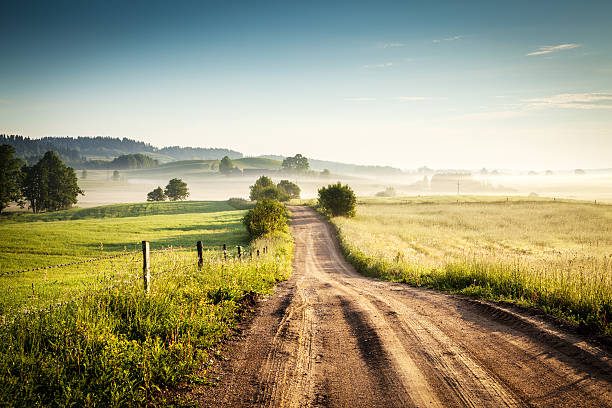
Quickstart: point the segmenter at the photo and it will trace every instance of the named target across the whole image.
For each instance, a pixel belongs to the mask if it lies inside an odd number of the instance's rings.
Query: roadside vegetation
[[[356,197],[352,189],[347,185],[342,185],[339,181],[338,183],[329,185],[318,190],[318,200],[317,204],[320,210],[328,215],[335,216],[353,217],[355,215]]]
[[[574,323],[586,332],[612,335],[612,206],[568,201],[537,199],[463,197],[457,202],[455,197],[425,197],[409,199],[370,199],[358,204],[355,218],[336,217],[331,220],[338,228],[342,247],[347,257],[361,272],[371,276],[489,299],[506,301],[540,308],[546,312]]]
[[[278,230],[250,241],[241,221],[246,211],[236,209],[226,202],[173,202],[104,207],[52,213],[63,220],[44,221],[47,214],[33,214],[0,222],[3,269],[54,266],[44,269],[0,275],[0,406],[136,406],[151,403],[164,404],[163,390],[173,385],[206,382],[206,365],[215,352],[214,345],[229,335],[244,310],[258,296],[270,293],[275,283],[288,277],[291,269],[292,241],[288,233]],[[151,241],[151,292],[147,295],[143,290],[140,240]],[[203,268],[198,269],[195,248],[196,240],[203,240],[205,247]],[[237,259],[236,245],[243,246],[242,257]],[[220,247],[225,243],[228,248],[226,260]],[[157,211],[155,215],[145,215],[147,210]]]
[[[277,201],[266,199],[258,202],[253,208],[249,210],[243,219],[244,224],[251,237],[256,238],[272,233],[279,232],[287,232],[288,226],[288,211],[284,205]]]

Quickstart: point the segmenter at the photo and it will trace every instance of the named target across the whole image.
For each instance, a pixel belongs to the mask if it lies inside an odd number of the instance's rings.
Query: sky
[[[470,168],[559,169],[612,167],[612,1],[320,1],[173,1],[32,1],[0,2],[0,133],[30,136],[106,136],[135,138],[160,146],[173,145],[232,148],[247,155],[300,153],[313,158],[365,164],[391,165],[406,169],[427,166],[435,168]]]

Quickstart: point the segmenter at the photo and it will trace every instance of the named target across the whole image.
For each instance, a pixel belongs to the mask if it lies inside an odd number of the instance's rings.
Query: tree
[[[320,188],[318,191],[318,201],[319,205],[324,211],[333,216],[346,216],[351,217],[355,215],[356,196],[351,188],[347,185],[343,185],[339,182],[335,184]]]
[[[183,200],[189,196],[189,192],[186,183],[180,179],[175,178],[170,180],[164,191],[166,196],[172,201]]]
[[[275,184],[269,177],[265,176],[261,176],[255,181],[254,185],[250,186],[250,201],[256,201],[260,199],[264,198],[264,195],[268,195],[269,192],[264,194],[264,190],[269,190],[269,187],[276,188]]]
[[[296,184],[287,180],[282,180],[277,184],[277,188],[288,196],[289,199],[292,199],[299,198],[301,190],[299,186]]]
[[[273,200],[284,201],[288,201],[290,197],[288,193],[283,190],[276,185],[274,183],[268,176],[262,176],[257,179],[254,185],[250,186],[250,197],[251,201],[257,201],[266,199]]]
[[[24,165],[23,161],[15,156],[15,149],[9,145],[0,145],[0,214],[12,201],[19,202],[22,196],[21,185],[23,178],[22,166]]]
[[[146,155],[139,153],[135,154],[121,155],[112,160],[109,165],[110,168],[121,169],[131,169],[150,168],[158,166],[159,162],[156,160]]]
[[[77,196],[84,194],[78,185],[76,173],[71,167],[67,167],[56,153],[52,151],[48,151],[38,163],[31,167],[26,167],[25,174],[26,173],[23,185],[23,192],[26,199],[30,202],[30,206],[34,212],[47,211],[54,211],[68,208],[77,202]]]
[[[114,170],[113,173],[112,178],[115,182],[116,181],[120,180],[121,177],[119,172],[118,170]]]
[[[156,201],[156,202],[160,201],[164,201],[168,198],[167,197],[163,189],[159,186],[147,194],[147,201]]]
[[[277,201],[264,199],[265,200],[258,201],[254,208],[248,211],[243,220],[243,222],[252,238],[258,237],[267,233],[286,230],[287,227],[288,213],[284,205]]]
[[[286,171],[293,172],[306,172],[309,168],[309,164],[308,159],[300,154],[296,154],[295,156],[285,158],[282,163],[282,169]]]
[[[232,160],[227,156],[225,156],[220,160],[219,165],[219,173],[227,175],[231,174],[234,167]]]

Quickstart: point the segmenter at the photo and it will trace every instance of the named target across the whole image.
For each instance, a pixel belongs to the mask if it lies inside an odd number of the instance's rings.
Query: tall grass
[[[105,290],[93,290],[65,304],[40,311],[12,313],[0,327],[0,405],[21,406],[125,406],[144,405],[161,395],[159,391],[183,381],[195,380],[192,373],[206,364],[213,346],[228,334],[231,327],[236,323],[243,305],[259,295],[269,293],[276,282],[287,278],[291,268],[292,242],[287,234],[272,236],[252,242],[253,251],[266,245],[270,250],[259,258],[223,261],[218,251],[207,251],[203,269],[197,269],[193,253],[182,251],[167,251],[157,257],[153,263],[151,292],[146,296],[136,271],[128,270],[121,276],[128,277]]]
[[[551,314],[570,320],[588,332],[612,334],[612,206],[545,200],[523,200],[503,201],[471,197],[465,202],[452,202],[448,197],[413,200],[369,200],[358,205],[356,219],[337,218],[333,220],[339,230],[343,249],[349,259],[360,271],[376,277],[491,299],[504,300],[538,307]]]

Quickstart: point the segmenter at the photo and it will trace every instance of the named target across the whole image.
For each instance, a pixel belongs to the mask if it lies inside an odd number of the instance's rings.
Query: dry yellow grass
[[[339,227],[344,246],[351,260],[363,271],[389,279],[453,290],[488,297],[509,299],[538,306],[596,329],[609,332],[612,307],[612,206],[572,201],[492,198],[472,197],[437,197],[406,199],[382,199],[361,201],[354,219],[336,218],[333,222]]]

